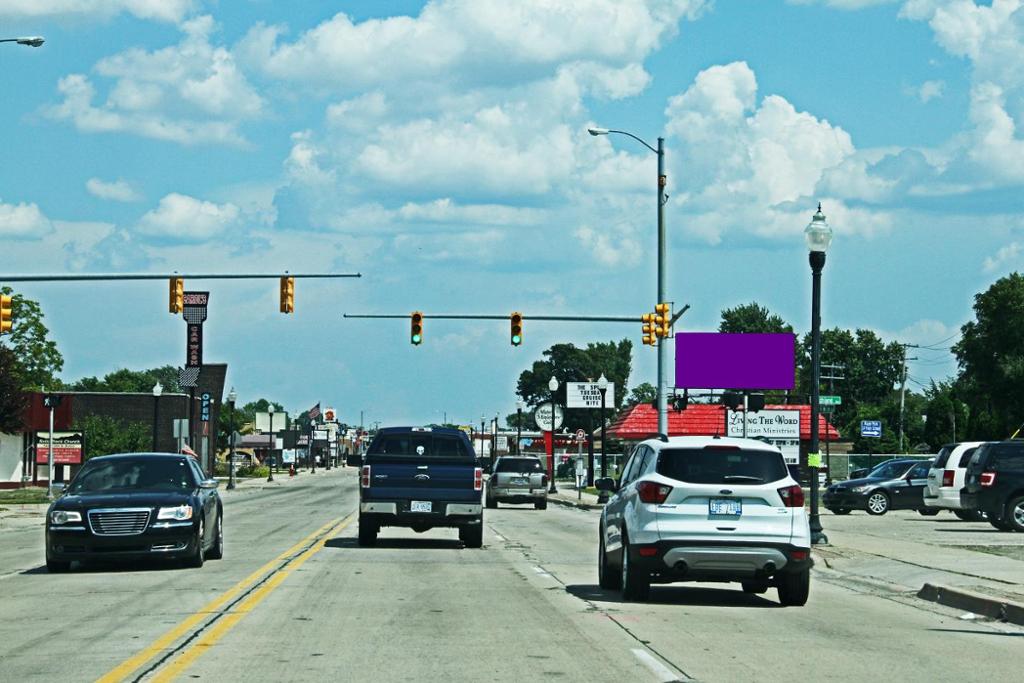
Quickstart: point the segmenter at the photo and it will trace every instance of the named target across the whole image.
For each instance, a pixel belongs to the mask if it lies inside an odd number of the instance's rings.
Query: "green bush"
[[[249,466],[247,467],[236,467],[236,477],[244,478],[253,477],[268,477],[270,471],[268,466]]]

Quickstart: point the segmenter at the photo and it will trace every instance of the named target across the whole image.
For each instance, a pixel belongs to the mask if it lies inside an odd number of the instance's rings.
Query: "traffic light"
[[[655,307],[655,321],[657,325],[656,333],[659,338],[666,338],[670,336],[671,332],[670,304],[666,303],[658,303]]]
[[[646,345],[656,346],[657,343],[656,328],[654,320],[655,316],[651,313],[647,313],[642,315],[643,326],[642,327],[643,335],[642,342]]]
[[[12,330],[13,324],[13,313],[12,308],[13,304],[13,300],[12,296],[6,295],[0,295],[0,334],[8,333]]]
[[[169,278],[169,312],[176,314],[183,312],[184,281],[183,278]]]
[[[411,314],[410,342],[414,345],[420,345],[423,340],[423,313],[416,311]]]
[[[510,317],[510,337],[511,345],[518,346],[522,344],[523,336],[522,314],[518,312],[513,312]]]
[[[287,314],[294,312],[294,277],[286,276],[280,278],[280,312]]]

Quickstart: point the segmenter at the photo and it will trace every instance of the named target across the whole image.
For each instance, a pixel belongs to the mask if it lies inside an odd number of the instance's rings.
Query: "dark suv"
[[[964,507],[984,512],[993,526],[1000,530],[1024,532],[1024,439],[989,443],[980,446],[972,457],[967,469],[965,490],[961,497]]]

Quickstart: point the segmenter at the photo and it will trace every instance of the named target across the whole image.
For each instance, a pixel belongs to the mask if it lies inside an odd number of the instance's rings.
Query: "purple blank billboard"
[[[675,338],[676,367],[675,387],[690,389],[793,389],[795,384],[794,357],[795,336],[790,334],[676,333]]]

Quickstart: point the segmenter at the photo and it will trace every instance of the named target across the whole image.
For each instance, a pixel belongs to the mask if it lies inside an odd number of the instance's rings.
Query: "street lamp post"
[[[819,492],[818,469],[820,465],[819,440],[819,404],[820,362],[821,339],[820,324],[821,275],[826,259],[826,252],[832,239],[832,231],[826,220],[819,203],[817,211],[804,231],[807,245],[809,249],[809,261],[812,271],[812,358],[810,443],[808,455],[808,461],[811,477],[810,487],[811,491],[810,527],[812,544],[823,544],[828,542],[820,521],[818,506],[819,502]]]
[[[40,47],[46,40],[40,36],[28,36],[26,37],[21,37],[4,39],[0,39],[0,43],[5,42],[13,42],[21,45],[33,47]]]
[[[493,423],[492,455],[491,460],[492,466],[494,461],[497,456],[497,447],[498,427],[499,417],[496,413]]]
[[[152,444],[152,451],[157,453],[158,429],[158,402],[163,390],[162,386],[158,380],[153,387],[152,392],[154,399],[154,414],[153,421]]]
[[[268,405],[269,423],[269,434],[270,442],[268,446],[268,482],[274,482],[273,473],[274,456],[273,452],[275,443],[273,428],[273,418],[275,409],[272,403]]]
[[[229,442],[229,481],[227,485],[227,490],[233,490],[236,486],[235,475],[236,459],[235,446],[235,407],[237,398],[237,394],[233,386],[227,396],[229,408],[229,427],[230,431]]]
[[[521,455],[521,444],[522,422],[523,410],[525,406],[524,402],[521,400],[517,400],[516,404],[517,412],[517,430],[516,451],[516,455]]]
[[[667,299],[666,287],[667,269],[666,239],[664,215],[664,206],[667,200],[665,189],[667,180],[664,163],[664,138],[658,137],[656,148],[637,136],[625,131],[593,127],[587,129],[592,136],[605,135],[612,133],[624,135],[638,141],[657,155],[657,260],[658,264],[657,277],[657,303],[664,303]],[[657,346],[657,395],[658,433],[668,435],[667,388],[667,347],[664,338]]]
[[[480,420],[480,456],[482,459],[484,452],[484,446],[485,442],[484,435],[485,423],[485,419],[484,415],[481,415]]]
[[[598,381],[598,389],[601,397],[600,420],[601,424],[600,428],[601,448],[601,474],[602,478],[607,477],[606,437],[605,430],[605,420],[606,394],[609,383],[603,372]],[[599,503],[605,503],[608,499],[608,492],[603,490],[599,494]]]
[[[555,393],[560,385],[558,381],[553,375],[547,384],[550,391],[551,414],[550,421],[550,436],[551,446],[550,453],[549,476],[550,482],[549,493],[556,493],[557,489],[555,483],[555,444],[554,440],[555,432]]]

